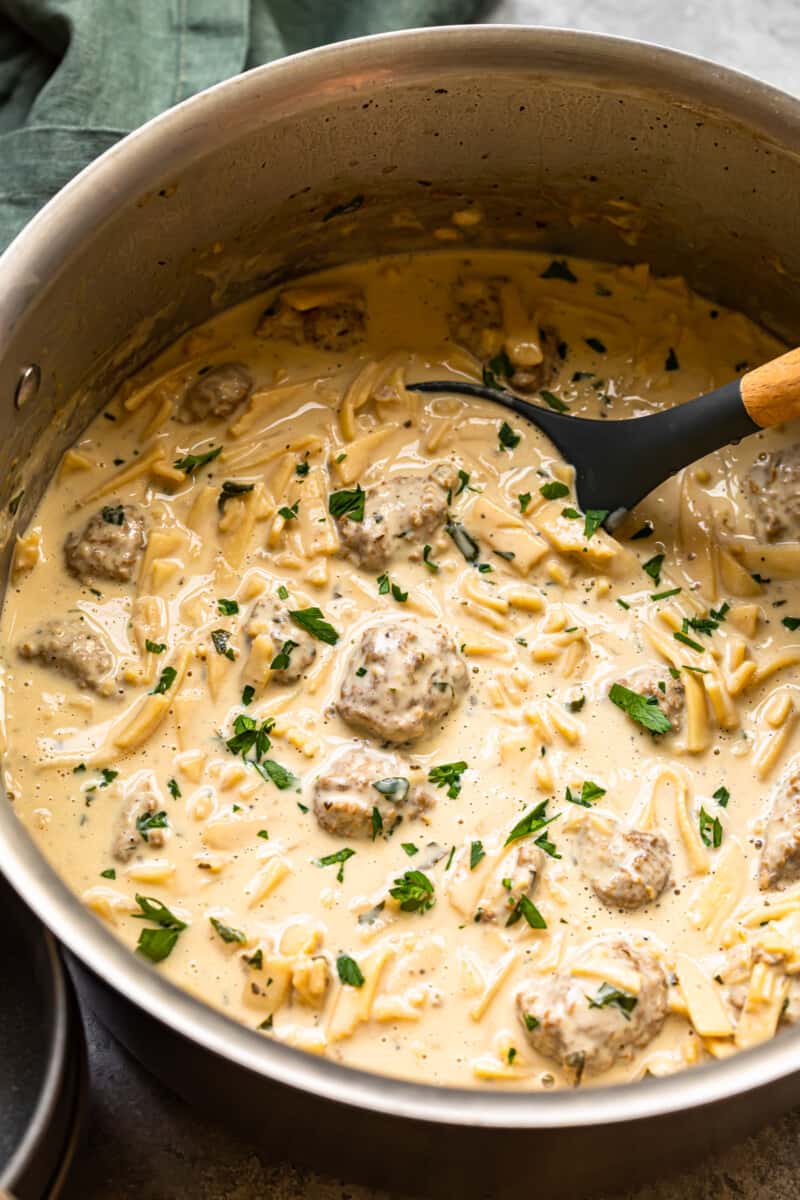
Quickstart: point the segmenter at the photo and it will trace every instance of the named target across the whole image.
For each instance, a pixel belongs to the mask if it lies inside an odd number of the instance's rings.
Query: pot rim
[[[337,83],[346,92],[368,71],[412,80],[417,73],[462,68],[466,57],[499,55],[501,68],[539,75],[566,69],[596,80],[599,75],[653,92],[676,93],[778,142],[788,151],[800,145],[800,99],[747,75],[701,58],[631,39],[561,29],[506,25],[436,27],[376,35],[310,50],[252,70],[209,88],[148,122],[106,151],[63,188],[29,223],[0,258],[0,355],[18,320],[35,303],[40,282],[67,268],[72,250],[129,198],[149,189],[167,161],[182,162],[186,137],[196,140],[198,128],[220,116],[218,110],[248,100],[284,102],[286,85],[295,98]],[[7,802],[0,805],[0,841],[3,872],[27,903],[68,948],[106,983],[181,1035],[251,1071],[325,1099],[407,1119],[499,1129],[562,1128],[640,1120],[717,1102],[800,1071],[800,1028],[757,1047],[668,1077],[582,1090],[501,1093],[412,1082],[344,1066],[263,1037],[171,983],[121,943],[79,900],[49,865]]]

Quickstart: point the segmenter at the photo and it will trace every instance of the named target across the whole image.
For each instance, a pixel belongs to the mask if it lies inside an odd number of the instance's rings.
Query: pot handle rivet
[[[15,407],[19,410],[26,404],[35,397],[39,390],[41,382],[41,368],[33,362],[22,369],[15,389],[14,400]]]

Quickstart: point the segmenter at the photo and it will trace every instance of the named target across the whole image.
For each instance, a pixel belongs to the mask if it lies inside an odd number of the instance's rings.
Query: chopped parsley
[[[373,806],[371,816],[372,838],[373,841],[383,833],[383,820],[382,815],[377,806]]]
[[[156,695],[163,694],[167,692],[173,684],[177,676],[177,670],[172,667],[166,667],[161,671],[157,685],[150,694]]]
[[[217,603],[218,609],[221,614],[227,616],[239,614],[239,605],[237,601],[232,599],[218,598]]]
[[[498,435],[500,448],[502,450],[513,450],[519,443],[521,439],[521,435],[515,432],[507,422],[503,421],[500,427]]]
[[[788,616],[783,618],[781,623],[789,630],[793,632],[800,628],[800,617],[794,617]]]
[[[682,587],[678,586],[662,592],[651,594],[650,599],[653,601],[660,601],[674,596],[678,594],[682,591]]]
[[[354,959],[346,954],[340,954],[337,958],[336,962],[338,975],[342,984],[358,988],[362,987],[365,981],[360,968]]]
[[[633,720],[655,734],[662,734],[671,731],[672,724],[669,718],[659,706],[657,698],[645,696],[630,689],[618,683],[614,683],[609,691],[609,697],[614,704],[621,709]]]
[[[285,586],[280,585],[277,590],[277,594],[280,599],[286,601],[289,597],[289,593]]]
[[[182,795],[181,790],[177,781],[174,777],[173,777],[168,780],[167,785],[168,790],[173,799],[180,799]]]
[[[113,506],[104,506],[101,511],[102,520],[106,523],[116,526],[122,526],[125,519],[124,509],[122,505],[117,505]]]
[[[241,701],[244,706],[249,706],[255,695],[255,688],[251,685],[246,685],[243,690],[242,693]]]
[[[676,353],[673,347],[669,347],[668,354],[665,361],[664,370],[668,372],[675,371],[681,368],[680,367],[679,361]]]
[[[205,466],[218,457],[221,453],[223,448],[220,446],[214,448],[207,452],[199,454],[189,454],[174,462],[174,467],[188,475],[193,473]]]
[[[540,487],[540,492],[543,497],[548,500],[552,500],[562,498],[570,493],[567,485],[560,481],[554,480],[546,483]]]
[[[145,642],[145,647],[148,652],[159,655],[166,650],[166,644],[155,642],[147,638]]]
[[[654,525],[648,521],[631,535],[631,540],[641,540],[649,538],[654,533]]]
[[[461,777],[468,765],[465,761],[458,761],[431,768],[428,774],[428,781],[440,788],[447,787],[447,796],[451,799],[457,798],[461,790]]]
[[[606,794],[606,790],[597,784],[589,780],[585,780],[582,785],[580,795],[574,794],[568,786],[566,789],[565,797],[566,801],[587,808],[592,807],[593,802]]]
[[[551,391],[542,388],[539,393],[541,397],[549,407],[555,411],[562,413],[568,412],[568,406],[558,397]]]
[[[347,516],[350,520],[359,522],[363,521],[365,512],[365,492],[358,483],[355,489],[344,489],[330,494],[328,505],[329,512],[335,519]]]
[[[439,565],[430,559],[432,548],[430,544],[425,544],[423,552],[423,562],[426,567],[431,573],[436,574],[438,573],[440,568]]]
[[[595,337],[586,337],[584,340],[587,345],[598,354],[604,354],[607,352],[607,348],[604,343]]]
[[[286,790],[297,785],[300,781],[291,771],[272,759],[264,759],[253,764],[258,772],[265,780],[269,780],[280,790]]]
[[[726,808],[728,805],[730,798],[730,792],[725,786],[721,786],[713,793],[713,797],[721,807]]]
[[[586,702],[586,695],[582,695],[567,702],[567,707],[570,712],[576,713],[582,710]]]
[[[531,493],[526,493],[518,494],[518,500],[521,512],[524,514],[528,507],[532,498]]]
[[[270,669],[274,671],[281,670],[287,670],[290,666],[290,658],[293,651],[299,644],[291,640],[285,640],[278,653],[273,659],[270,665]]]
[[[291,507],[286,505],[279,507],[278,512],[283,519],[288,522],[296,519],[298,515],[299,505],[299,499]]]
[[[530,1013],[525,1013],[521,1015],[527,1031],[531,1032],[540,1026],[540,1020]]]
[[[244,714],[237,714],[233,724],[234,733],[226,742],[226,747],[232,754],[240,755],[244,758],[253,750],[255,761],[260,761],[269,750],[271,746],[271,741],[269,735],[274,725],[274,720],[270,718],[259,724],[254,718]]]
[[[388,574],[383,574],[377,577],[378,595],[385,595],[390,593],[395,600],[400,603],[406,603],[408,596],[408,592],[403,592],[399,585],[391,580]]]
[[[434,886],[430,879],[422,872],[418,870],[411,870],[394,880],[394,886],[389,889],[389,893],[399,904],[400,910],[408,912],[416,912],[423,914],[435,905]]]
[[[471,841],[470,848],[470,856],[469,860],[470,866],[470,870],[474,870],[485,856],[485,852],[481,840]]]
[[[657,554],[642,564],[642,568],[653,580],[655,584],[659,584],[661,579],[661,571],[665,556],[664,554]]]
[[[598,1008],[613,1007],[617,1008],[626,1020],[630,1020],[630,1015],[639,1001],[636,996],[619,989],[604,981],[600,986],[594,997],[587,997],[590,1008]]]
[[[709,847],[718,848],[721,844],[723,833],[721,822],[718,817],[713,817],[706,811],[704,807],[701,807],[698,818],[698,822],[700,835],[703,844]]]
[[[242,944],[246,943],[247,939],[246,935],[241,931],[224,923],[216,917],[209,917],[210,923],[223,942],[227,944],[237,943]]]
[[[336,877],[339,883],[343,882],[344,876],[344,867],[346,862],[355,855],[356,851],[349,847],[345,847],[335,852],[325,856],[317,860],[317,865],[322,867],[338,865],[338,869]]]
[[[410,786],[408,779],[401,777],[390,777],[374,782],[372,786],[381,794],[387,797],[393,802],[399,804],[404,802],[408,794]]]
[[[225,480],[222,485],[218,499],[217,504],[218,509],[223,512],[228,500],[242,496],[251,492],[254,490],[254,484],[245,484],[230,480]]]
[[[555,279],[576,284],[578,280],[568,265],[566,258],[561,260],[553,260],[541,274],[539,278],[548,279]]]
[[[479,558],[479,548],[478,544],[461,524],[457,522],[449,521],[446,525],[446,531],[452,539],[460,552],[467,561],[473,563]]]
[[[546,814],[548,800],[544,800],[528,813],[524,815],[521,819],[513,828],[504,842],[505,846],[538,832],[553,821],[557,819],[560,813],[548,818]]]
[[[418,853],[418,847],[412,843],[406,842],[402,842],[401,846],[407,856],[411,857]]]
[[[482,375],[484,385],[504,390],[502,380],[507,380],[513,373],[513,367],[506,352],[502,350],[484,365]]]
[[[547,923],[538,909],[528,896],[523,894],[517,901],[506,922],[506,927],[512,927],[523,917],[532,929],[542,930],[547,928]]]
[[[149,842],[149,834],[152,830],[167,828],[169,824],[167,813],[164,810],[152,813],[143,813],[136,818],[136,828],[142,838],[145,842]]]
[[[307,461],[303,461],[295,465],[295,473],[298,478],[303,478],[308,475],[310,469],[310,465]]]
[[[672,635],[676,640],[689,647],[697,652],[703,652],[703,646],[699,643],[691,638],[681,631],[677,631]]]
[[[116,872],[115,868],[109,868],[104,870],[100,873],[101,877],[111,880],[116,880]]]
[[[584,536],[589,540],[609,515],[609,510],[589,509],[585,513]]]
[[[227,658],[231,661],[235,661],[235,655],[233,650],[229,645],[231,634],[229,630],[217,629],[211,632],[211,639],[216,653]]]
[[[290,611],[289,616],[299,627],[303,629],[316,639],[330,645],[335,645],[339,639],[339,635],[333,627],[325,620],[321,610],[317,607],[310,607],[306,609]]]
[[[137,951],[154,963],[164,960],[173,950],[179,935],[188,926],[177,917],[158,899],[135,894],[135,899],[141,911],[131,914],[136,918],[153,922],[158,927],[142,929],[137,944]]]

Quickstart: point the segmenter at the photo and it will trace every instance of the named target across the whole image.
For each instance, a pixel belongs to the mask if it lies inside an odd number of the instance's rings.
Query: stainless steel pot
[[[465,196],[479,200],[487,216],[468,244],[501,244],[653,263],[797,341],[800,333],[800,102],[743,76],[701,61],[632,42],[550,30],[484,27],[422,31],[374,38],[300,55],[220,85],[152,122],[103,156],[47,206],[0,260],[0,460],[5,544],[25,523],[63,449],[122,378],[188,326],[276,279],[353,258],[438,244],[433,233]],[[179,991],[121,946],[56,879],[6,804],[0,804],[0,863],[16,887],[67,946],[93,1002],[124,1043],[178,1091],[238,1125],[269,1151],[355,1177],[423,1193],[514,1196],[525,1179],[551,1197],[625,1184],[719,1145],[800,1099],[800,1032],[785,1034],[759,1049],[673,1077],[629,1086],[532,1095],[430,1088],[345,1069],[264,1039]],[[417,214],[418,226],[394,218],[403,209]],[[25,488],[16,516],[7,503]]]

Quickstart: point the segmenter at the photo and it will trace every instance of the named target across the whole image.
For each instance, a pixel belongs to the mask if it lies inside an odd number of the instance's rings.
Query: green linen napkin
[[[51,196],[89,162],[132,129],[198,91],[246,69],[313,46],[369,33],[474,20],[484,0],[0,0],[0,251]]]

